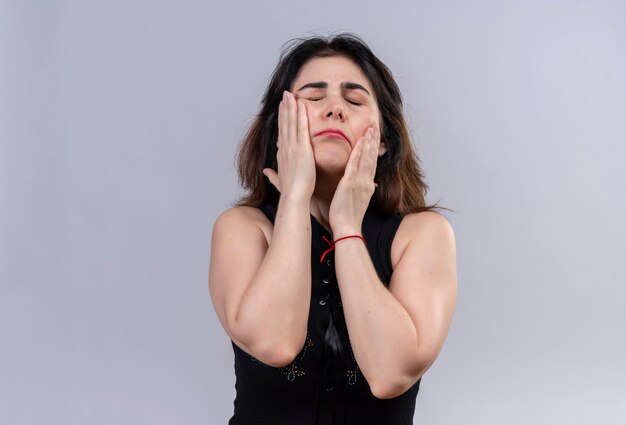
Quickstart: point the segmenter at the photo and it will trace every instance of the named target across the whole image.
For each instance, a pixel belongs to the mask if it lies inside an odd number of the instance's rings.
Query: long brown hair
[[[373,53],[363,40],[349,32],[333,36],[296,39],[286,44],[261,101],[261,108],[246,134],[239,148],[237,159],[240,184],[247,192],[236,204],[257,207],[267,203],[277,204],[280,194],[261,172],[265,168],[277,169],[278,105],[282,98],[283,91],[289,90],[301,67],[311,59],[320,57],[343,56],[355,62],[361,69],[372,85],[381,115],[381,141],[386,147],[386,153],[378,158],[375,181],[378,185],[369,205],[381,213],[406,215],[410,213],[442,208],[436,205],[426,205],[425,198],[429,186],[425,183],[418,156],[413,147],[404,117],[401,93],[389,69]]]

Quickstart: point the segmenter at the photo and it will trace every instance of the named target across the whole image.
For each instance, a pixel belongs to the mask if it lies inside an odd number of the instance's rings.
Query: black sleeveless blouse
[[[402,395],[392,399],[378,399],[372,393],[356,362],[351,348],[334,268],[334,251],[327,252],[322,262],[320,260],[329,247],[332,235],[311,215],[312,237],[312,288],[307,337],[303,348],[292,363],[284,367],[277,368],[269,366],[248,354],[232,343],[235,358],[236,392],[233,415],[228,425],[328,425],[332,424],[361,425],[412,425],[416,399],[421,379]],[[363,219],[362,230],[371,259],[383,284],[388,287],[392,271],[390,251],[393,239],[402,219],[401,215],[384,216],[368,210]],[[265,205],[260,208],[273,224],[275,218],[276,205]]]

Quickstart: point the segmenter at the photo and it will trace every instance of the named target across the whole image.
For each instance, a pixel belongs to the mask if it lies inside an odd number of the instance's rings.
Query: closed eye
[[[349,100],[346,99],[348,103],[352,104],[353,105],[358,106],[362,105],[361,103]],[[313,101],[318,101],[322,99],[323,98],[309,98],[306,100]]]

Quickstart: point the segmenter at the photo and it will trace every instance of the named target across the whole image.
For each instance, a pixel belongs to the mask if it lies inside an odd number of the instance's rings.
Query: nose
[[[336,117],[343,121],[344,117],[344,113],[341,104],[337,102],[330,102],[327,108],[325,115],[326,118],[329,118]]]

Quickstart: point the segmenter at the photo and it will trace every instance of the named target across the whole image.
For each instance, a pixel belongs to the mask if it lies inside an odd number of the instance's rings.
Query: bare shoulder
[[[236,206],[228,209],[219,215],[215,222],[213,231],[214,235],[224,232],[240,232],[261,231],[268,245],[270,243],[273,228],[272,224],[260,209],[246,206]]]
[[[394,268],[409,246],[419,245],[422,249],[412,250],[415,251],[430,251],[454,253],[455,249],[455,238],[453,229],[447,218],[435,211],[426,211],[422,212],[409,214],[404,217],[397,231],[392,244],[391,254],[392,264]]]
[[[238,304],[240,300],[266,254],[269,245],[267,234],[271,235],[272,224],[258,208],[240,206],[236,206],[225,211],[217,217],[213,228],[211,246],[211,256],[209,274],[209,290],[218,317],[233,341],[238,341],[231,331],[231,327],[234,322]]]

